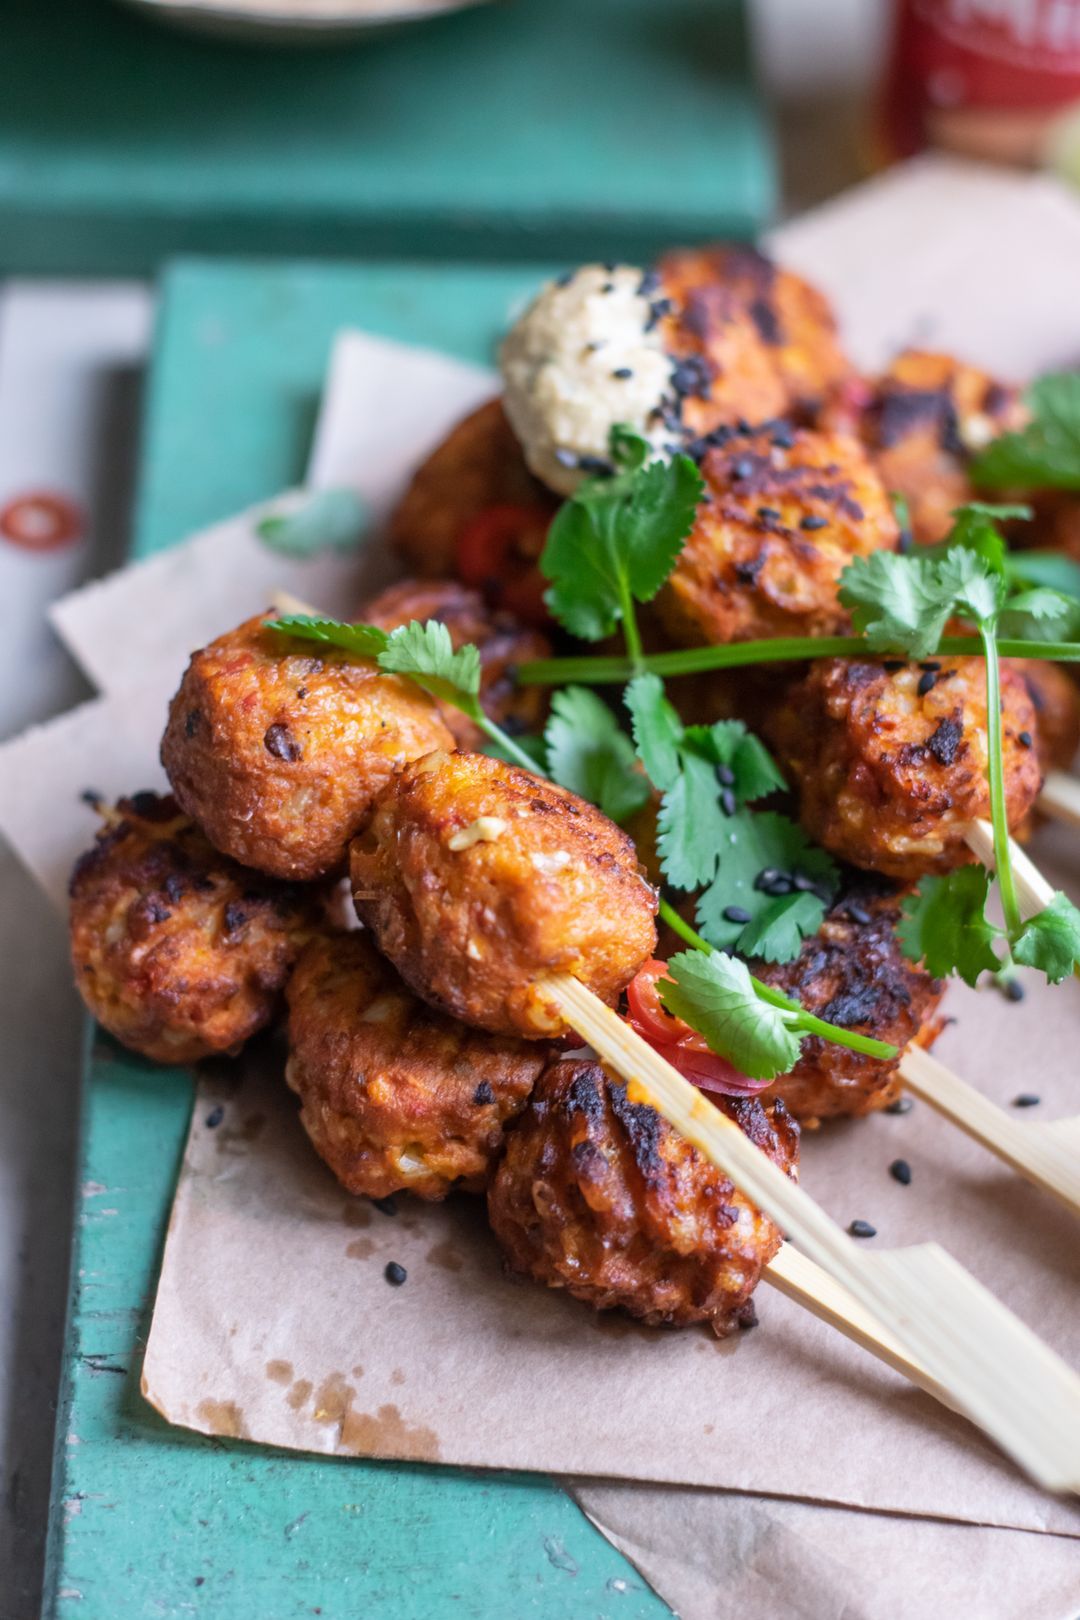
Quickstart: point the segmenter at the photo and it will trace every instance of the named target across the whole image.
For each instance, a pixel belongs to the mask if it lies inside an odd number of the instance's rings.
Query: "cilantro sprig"
[[[661,796],[658,820],[658,852],[665,880],[675,889],[700,890],[696,914],[697,925],[710,946],[783,962],[798,954],[803,938],[820,928],[825,906],[836,890],[836,869],[827,855],[812,847],[802,831],[787,817],[775,811],[752,811],[750,805],[787,785],[765,747],[737,720],[720,721],[709,725],[686,726],[665,696],[657,676],[646,673],[629,683],[625,696],[642,765]]]
[[[977,488],[1029,490],[1050,489],[1080,490],[1080,372],[1049,374],[1037,380],[1027,391],[1024,399],[1032,418],[1025,428],[996,437],[975,459],[970,471]]]
[[[649,443],[626,427],[612,429],[611,453],[615,474],[587,479],[554,516],[540,561],[541,572],[552,583],[544,598],[554,617],[572,634],[593,642],[611,635],[621,621],[631,659],[635,664],[643,656],[634,603],[651,601],[669,575],[691,529],[704,486],[695,463],[680,453],[668,460],[651,459]]]

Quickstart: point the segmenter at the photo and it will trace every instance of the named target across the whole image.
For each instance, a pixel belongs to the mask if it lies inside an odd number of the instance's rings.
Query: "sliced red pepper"
[[[755,1080],[741,1073],[725,1058],[711,1050],[703,1037],[665,1009],[660,999],[658,982],[668,976],[666,963],[653,959],[645,964],[627,988],[629,1021],[638,1033],[685,1077],[702,1090],[733,1096],[753,1096],[771,1084],[768,1080]]]

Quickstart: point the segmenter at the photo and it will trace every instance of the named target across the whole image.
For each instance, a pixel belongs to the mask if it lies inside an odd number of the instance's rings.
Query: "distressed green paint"
[[[93,1031],[85,1065],[82,1181],[64,1387],[61,1393],[45,1613],[80,1620],[283,1620],[316,1614],[337,1620],[592,1620],[661,1620],[670,1612],[553,1482],[537,1477],[312,1458],[196,1436],[166,1427],[139,1395],[140,1362],[172,1190],[190,1114],[191,1078],[144,1063]],[[179,266],[166,279],[147,425],[137,551],[146,554],[298,476],[332,333],[348,321],[481,359],[508,304],[534,283],[539,271],[208,265]],[[477,1421],[483,1422],[483,1388],[476,1390]]]
[[[742,0],[500,0],[373,43],[299,52],[192,39],[130,14],[110,0],[5,0],[3,97],[0,101],[0,267],[6,272],[147,272],[169,255],[183,252],[536,260],[545,257],[646,256],[677,240],[752,233],[772,209],[773,175],[760,106],[750,82]]]

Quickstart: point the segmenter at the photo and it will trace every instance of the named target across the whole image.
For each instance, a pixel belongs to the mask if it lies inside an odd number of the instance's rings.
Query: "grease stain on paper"
[[[353,1228],[367,1228],[371,1223],[371,1209],[367,1203],[355,1202],[350,1202],[343,1205],[342,1218],[344,1225]]]
[[[271,1380],[281,1384],[289,1384],[293,1378],[293,1367],[290,1362],[282,1360],[271,1360],[266,1363],[266,1376]]]
[[[440,1443],[435,1431],[423,1425],[409,1423],[394,1404],[383,1404],[375,1413],[359,1412],[354,1409],[356,1390],[340,1372],[333,1372],[325,1378],[316,1392],[313,1415],[318,1422],[337,1425],[339,1448],[358,1455],[389,1456],[434,1462],[440,1455]]]
[[[375,1245],[372,1239],[366,1238],[357,1238],[348,1243],[344,1252],[348,1258],[360,1260],[368,1258],[373,1253]]]
[[[437,1265],[450,1272],[460,1272],[464,1264],[464,1256],[451,1240],[445,1240],[435,1245],[428,1251],[427,1258],[430,1262]]]
[[[212,1434],[228,1438],[250,1438],[242,1412],[234,1401],[217,1401],[210,1399],[203,1399],[196,1409],[196,1415]]]
[[[311,1395],[313,1387],[312,1382],[306,1379],[299,1379],[291,1386],[286,1397],[287,1404],[293,1411],[297,1411],[304,1406]]]
[[[214,1138],[216,1150],[220,1154],[234,1156],[245,1155],[249,1146],[257,1140],[266,1125],[266,1115],[257,1112],[249,1115],[237,1126],[223,1126],[218,1128]]]

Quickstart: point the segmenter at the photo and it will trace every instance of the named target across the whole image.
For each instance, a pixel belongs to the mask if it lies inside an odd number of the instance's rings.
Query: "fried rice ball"
[[[753,1321],[750,1298],[764,1267],[780,1248],[781,1234],[773,1222],[751,1205],[730,1181],[647,1105],[629,1102],[625,1086],[594,1061],[562,1060],[546,1068],[527,1107],[507,1136],[506,1150],[488,1191],[490,1223],[511,1267],[551,1287],[560,1287],[598,1309],[621,1308],[650,1325],[680,1326],[708,1321],[718,1337]],[[768,1112],[756,1099],[712,1099],[771,1160],[795,1179],[799,1129],[780,1101]]]
[[[1013,661],[1013,667],[1019,672],[1033,704],[1037,719],[1035,738],[1040,767],[1043,773],[1069,769],[1080,746],[1080,694],[1076,685],[1061,665],[1045,660]]]
[[[517,687],[514,677],[517,665],[551,656],[551,644],[541,633],[518,622],[511,614],[489,608],[480,594],[454,581],[428,581],[408,579],[391,586],[363,608],[357,617],[389,631],[414,621],[436,620],[446,625],[455,649],[470,643],[478,646],[481,666],[480,700],[486,714],[512,736],[542,730],[548,704],[544,687]],[[441,716],[462,750],[478,749],[484,737],[476,725],[452,705],[440,705]]]
[[[853,558],[897,546],[899,530],[883,486],[856,441],[803,429],[779,443],[767,433],[734,436],[709,450],[701,463],[706,489],[693,529],[657,602],[661,617],[672,638],[685,645],[717,644],[769,637],[843,634],[851,623],[836,594],[840,575]]]
[[[408,680],[381,674],[373,663],[328,646],[315,646],[267,629],[259,615],[194,654],[171,705],[160,754],[177,800],[219,849],[249,867],[283,878],[315,879],[342,866],[349,841],[377,793],[401,764],[436,749],[454,746],[433,700]]]
[[[858,1116],[883,1108],[900,1096],[899,1057],[911,1043],[929,1047],[942,1027],[936,1015],[945,986],[904,956],[895,929],[900,919],[902,895],[884,880],[864,876],[847,885],[846,892],[829,910],[818,933],[806,939],[798,957],[785,964],[753,962],[750,969],[759,978],[798,1000],[808,1011],[843,1028],[887,1042],[899,1049],[896,1059],[875,1059],[813,1036],[804,1039],[796,1066],[759,1095],[762,1103],[780,1098],[805,1128],[831,1117]]]
[[[677,355],[698,355],[706,362],[706,384],[683,402],[683,421],[698,433],[741,419],[757,424],[791,414],[803,419],[850,374],[850,366],[839,344],[835,318],[826,298],[798,275],[782,269],[758,251],[743,244],[674,251],[662,257],[658,265],[660,291],[674,306],[663,327],[668,349]]]
[[[532,986],[547,973],[571,973],[611,1004],[655,948],[657,897],[643,875],[631,839],[589,803],[533,774],[484,755],[436,753],[406,766],[380,796],[351,850],[351,875],[357,912],[409,986],[434,1007],[495,1033],[535,1038],[562,1033],[565,1027],[555,1008]]]
[[[315,1148],[347,1191],[379,1199],[404,1189],[430,1201],[444,1198],[454,1185],[476,1192],[486,1186],[507,1122],[521,1111],[547,1060],[545,1045],[475,1031],[416,1000],[362,931],[314,938],[301,954],[287,988],[289,1057],[285,1078],[301,1100],[301,1121]]]
[[[471,572],[469,556],[462,571],[462,541],[475,521],[494,511],[502,513],[508,558],[531,568],[542,549],[549,521],[560,501],[530,473],[521,448],[505,416],[500,398],[492,399],[464,418],[422,463],[390,519],[390,537],[420,576],[430,578]],[[483,586],[485,580],[469,577],[468,584]],[[501,604],[513,610],[513,600]]]
[[[975,497],[968,469],[973,456],[999,434],[1022,425],[1024,413],[1017,391],[949,355],[913,350],[902,352],[886,372],[872,383],[854,382],[842,388],[822,414],[822,425],[858,434],[870,452],[887,490],[907,501],[913,538],[920,543],[937,543],[951,530],[953,510]]]
[[[920,665],[835,659],[817,661],[769,718],[766,733],[798,798],[801,823],[812,839],[849,863],[913,883],[923,874],[945,872],[972,859],[962,836],[970,820],[989,815],[985,662],[977,658],[939,658]],[[1033,740],[1037,733],[1035,710],[1021,675],[1007,664],[1001,673],[1006,803],[1010,828],[1020,827],[1033,805],[1042,782]]]
[[[125,1046],[161,1063],[191,1063],[216,1052],[236,1053],[246,1040],[271,1021],[296,955],[321,922],[320,891],[276,882],[244,869],[217,852],[171,797],[142,792],[120,802],[107,817],[94,845],[77,861],[70,884],[70,942],[77,987],[94,1017]]]

